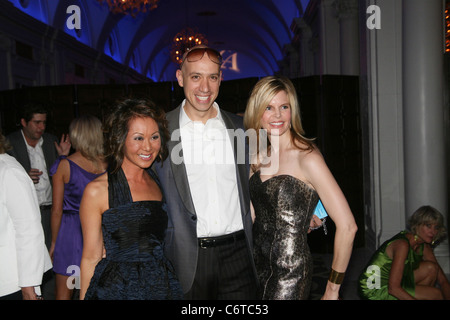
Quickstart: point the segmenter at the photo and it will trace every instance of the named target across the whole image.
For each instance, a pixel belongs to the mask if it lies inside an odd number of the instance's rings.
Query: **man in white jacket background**
[[[0,132],[0,300],[7,299],[16,299],[33,300],[40,299],[40,287],[44,273],[52,267],[51,260],[45,243],[36,191],[29,175],[15,158],[6,154],[7,144],[5,137]]]

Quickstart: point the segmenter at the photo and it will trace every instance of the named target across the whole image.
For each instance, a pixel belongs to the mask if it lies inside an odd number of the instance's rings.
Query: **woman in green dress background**
[[[438,262],[433,252],[433,246],[445,236],[444,220],[442,214],[432,206],[421,206],[411,217],[409,223],[411,231],[402,231],[382,244],[372,257],[359,278],[359,293],[362,299],[379,300],[408,300],[412,299],[423,300],[450,300],[450,284]]]

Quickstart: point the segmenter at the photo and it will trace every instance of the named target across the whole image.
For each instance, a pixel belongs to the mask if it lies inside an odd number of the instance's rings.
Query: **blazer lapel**
[[[31,165],[27,149],[27,147],[22,135],[21,130],[12,133],[11,136],[11,144],[12,144],[14,148],[10,154],[14,156],[17,160],[25,169],[27,173],[31,170]]]
[[[249,178],[248,153],[247,146],[245,143],[245,134],[242,129],[242,136],[236,131],[243,128],[241,128],[236,124],[232,120],[227,114],[226,112],[221,111],[222,117],[226,125],[227,129],[233,129],[229,131],[230,140],[233,148],[236,167],[236,174],[242,213],[244,217],[249,210],[250,198],[248,190],[249,190]],[[245,157],[240,153],[244,152],[244,156]]]
[[[167,114],[168,127],[171,138],[168,142],[169,160],[177,189],[184,205],[191,214],[196,214],[190,191],[186,170],[183,157],[183,153],[181,145],[181,138],[179,124],[179,117],[181,105],[177,109]]]

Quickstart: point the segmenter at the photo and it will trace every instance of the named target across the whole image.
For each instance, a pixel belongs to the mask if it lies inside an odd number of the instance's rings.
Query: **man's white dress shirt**
[[[243,229],[243,225],[238,190],[234,154],[231,141],[218,106],[215,102],[213,106],[217,111],[217,116],[204,123],[191,120],[184,110],[184,100],[180,114],[180,128],[183,157],[186,169],[190,189],[197,216],[197,237],[210,237],[219,236],[235,232]]]
[[[39,182],[36,184],[34,184],[36,191],[39,203],[39,205],[52,205],[52,189],[50,179],[49,177],[44,154],[42,147],[43,141],[42,136],[39,141],[35,147],[29,146],[23,134],[23,131],[21,131],[23,136],[29,157],[30,161],[31,168],[37,169],[44,173],[39,177]]]

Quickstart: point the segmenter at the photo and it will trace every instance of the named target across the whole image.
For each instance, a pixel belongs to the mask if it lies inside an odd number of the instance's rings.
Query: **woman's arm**
[[[407,257],[409,249],[409,242],[402,240],[396,240],[390,244],[386,250],[386,253],[392,258],[392,262],[391,269],[389,274],[388,289],[389,294],[395,297],[400,300],[415,300],[415,298],[402,288],[401,284],[403,276],[404,270],[405,261]]]
[[[52,177],[52,201],[51,218],[51,222],[52,240],[50,250],[49,250],[51,258],[53,259],[53,254],[57,237],[59,232],[63,211],[64,190],[65,184],[69,181],[70,175],[70,165],[66,159],[62,159],[59,164],[56,173]]]
[[[335,224],[336,228],[334,243],[334,252],[332,264],[332,269],[339,273],[345,273],[351,256],[354,238],[357,231],[357,226],[350,208],[344,195],[326,164],[320,152],[314,150],[305,156],[302,162],[302,169],[308,182],[315,188],[328,214]],[[339,295],[339,290],[341,285],[328,281],[323,299],[338,299]]]
[[[102,218],[102,214],[105,210],[105,198],[107,202],[107,190],[102,182],[97,179],[87,185],[84,192],[80,206],[80,218],[83,236],[83,249],[80,269],[80,300],[83,300],[88,288],[96,266],[98,262],[102,259],[103,251],[103,239],[101,226]]]

